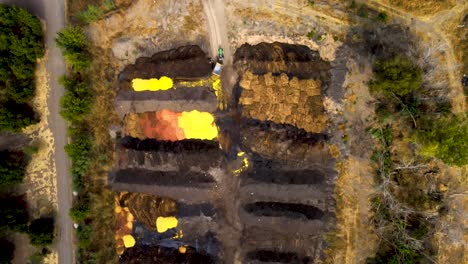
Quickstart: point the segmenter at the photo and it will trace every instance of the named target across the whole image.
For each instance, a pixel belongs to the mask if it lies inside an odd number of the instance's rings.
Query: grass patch
[[[77,9],[80,11],[73,12],[76,16],[79,21],[85,24],[89,24],[100,19],[107,13],[116,9],[117,8],[115,2],[112,0],[100,0],[102,1],[75,1],[80,2],[83,7]],[[75,7],[75,5],[72,6]]]

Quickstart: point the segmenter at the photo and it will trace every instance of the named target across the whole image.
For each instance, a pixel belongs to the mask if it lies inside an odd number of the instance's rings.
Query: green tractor
[[[224,57],[224,53],[223,48],[219,47],[218,50],[218,60],[219,62],[223,62]]]

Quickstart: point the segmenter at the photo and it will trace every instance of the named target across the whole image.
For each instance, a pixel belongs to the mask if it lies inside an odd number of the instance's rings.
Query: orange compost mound
[[[207,139],[211,140],[217,137],[217,129],[214,122],[214,118],[210,113],[194,111],[188,112],[175,112],[165,109],[158,112],[148,112],[139,114],[139,124],[143,133],[146,138],[152,138],[160,140],[175,141],[192,138],[203,139]]]
[[[157,112],[150,112],[144,113],[140,120],[140,124],[144,133],[145,137],[150,138],[154,138],[162,140],[175,141],[185,139],[185,135],[183,130],[178,127],[178,117],[182,115],[179,113],[173,112],[169,110],[164,110]]]

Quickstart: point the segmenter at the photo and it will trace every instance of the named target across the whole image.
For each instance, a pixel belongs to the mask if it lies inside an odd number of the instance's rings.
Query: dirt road
[[[433,40],[435,43],[440,40],[441,44],[446,46],[445,56],[448,81],[450,85],[450,91],[448,95],[452,102],[453,113],[462,113],[466,111],[465,97],[461,83],[461,77],[458,69],[461,67],[455,58],[453,51],[452,43],[444,33],[444,28],[448,23],[449,20],[466,11],[468,7],[467,3],[463,1],[457,1],[457,4],[453,8],[441,12],[428,19],[421,19],[405,11],[381,2],[372,0],[374,1],[366,1],[366,4],[379,10],[383,10],[390,14],[395,16],[401,19],[411,26],[417,31],[424,32],[428,38]]]
[[[208,25],[208,30],[209,34],[212,53],[212,57],[216,59],[218,47],[222,47],[224,50],[224,64],[227,65],[232,64],[232,54],[231,52],[227,34],[226,19],[224,1],[222,0],[207,0],[203,1],[204,7],[204,11],[207,19]]]
[[[59,113],[60,109],[59,102],[64,93],[64,89],[58,82],[58,78],[65,73],[65,67],[61,53],[55,44],[56,33],[65,26],[65,5],[63,0],[0,0],[0,3],[15,5],[25,8],[45,22],[46,26],[45,35],[45,43],[48,54],[47,68],[49,76],[50,92],[48,100],[48,106],[50,113],[48,117],[50,126],[54,136],[55,144],[55,163],[57,175],[58,201],[58,214],[56,226],[57,232],[56,246],[59,254],[59,263],[74,263],[74,255],[73,232],[72,222],[69,216],[69,210],[72,204],[71,176],[69,172],[70,164],[63,147],[67,144],[67,125]]]

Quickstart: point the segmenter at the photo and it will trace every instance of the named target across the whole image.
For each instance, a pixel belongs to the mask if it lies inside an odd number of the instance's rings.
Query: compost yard
[[[150,58],[141,58],[121,71],[115,107],[122,121],[117,138],[114,167],[109,176],[109,182],[116,194],[116,226],[117,252],[122,263],[313,263],[323,258],[324,236],[334,218],[335,203],[333,193],[336,175],[335,162],[328,148],[327,117],[321,98],[330,84],[330,63],[321,60],[318,53],[304,46],[279,43],[262,43],[254,46],[242,45],[235,54],[232,69],[222,73],[220,77],[211,74],[212,67],[206,54],[197,46],[187,46],[157,53]],[[229,85],[235,77],[234,87],[220,87],[220,83]],[[170,80],[168,86],[159,80]],[[225,102],[225,106],[220,108],[220,102]]]

